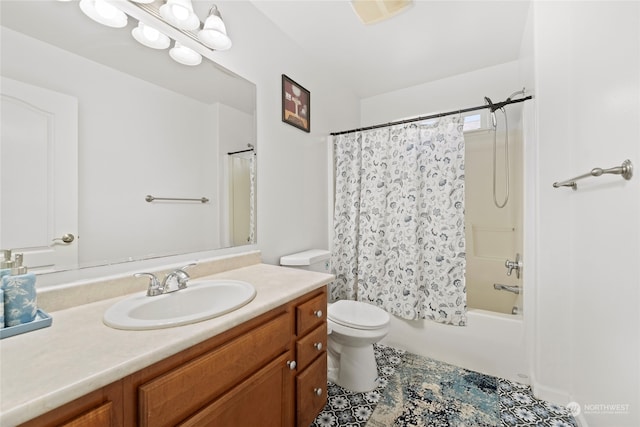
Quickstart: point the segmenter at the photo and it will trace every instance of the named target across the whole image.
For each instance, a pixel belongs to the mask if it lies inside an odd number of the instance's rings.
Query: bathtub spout
[[[515,285],[514,285],[494,284],[494,289],[498,290],[502,290],[514,293],[515,294],[519,294],[520,292],[520,287]]]

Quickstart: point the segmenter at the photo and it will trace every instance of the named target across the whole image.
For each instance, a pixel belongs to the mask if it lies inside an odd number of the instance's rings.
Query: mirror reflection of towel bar
[[[155,201],[191,201],[203,203],[208,203],[209,199],[205,197],[199,198],[167,198],[155,197],[151,195],[146,195],[145,199],[148,203]]]

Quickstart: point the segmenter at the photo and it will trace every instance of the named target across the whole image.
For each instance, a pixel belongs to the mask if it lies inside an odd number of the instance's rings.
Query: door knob
[[[66,233],[61,237],[52,239],[53,242],[60,241],[61,241],[66,244],[71,243],[74,241],[75,237],[74,235],[70,233]]]

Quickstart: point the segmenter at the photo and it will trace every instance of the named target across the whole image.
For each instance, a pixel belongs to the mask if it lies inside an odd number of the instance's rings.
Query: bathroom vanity
[[[326,317],[327,298],[326,285],[333,276],[261,264],[255,264],[206,277],[243,280],[252,283],[257,291],[256,298],[246,306],[218,318],[179,327],[146,331],[126,331],[113,329],[102,324],[102,314],[118,297],[51,313],[55,321],[52,327],[4,341],[2,345],[3,367],[1,425],[50,426],[56,425],[73,426],[174,426],[308,426],[326,403],[327,370],[326,347],[327,334]]]

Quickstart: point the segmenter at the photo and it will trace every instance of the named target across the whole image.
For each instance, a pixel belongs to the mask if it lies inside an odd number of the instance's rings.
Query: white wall
[[[328,211],[328,154],[326,137],[329,132],[357,127],[359,119],[359,101],[349,87],[341,86],[340,79],[322,73],[322,64],[317,63],[312,52],[305,51],[283,33],[249,2],[225,1],[218,4],[234,44],[231,50],[217,53],[221,65],[255,83],[257,87],[258,215],[258,245],[266,263],[279,263],[279,256],[310,248],[327,248]],[[311,133],[307,133],[281,122],[281,74],[287,75],[311,92]]]
[[[532,28],[534,58],[525,50],[523,59],[535,69],[538,145],[535,175],[537,189],[535,213],[537,217],[535,323],[532,337],[535,387],[542,397],[557,399],[562,395],[582,405],[581,419],[591,426],[640,426],[640,317],[640,180],[637,175],[627,182],[615,175],[582,180],[577,191],[551,188],[553,182],[584,173],[594,167],[613,167],[629,157],[635,165],[640,164],[640,2],[535,2]],[[597,405],[619,405],[613,409]]]
[[[488,96],[494,102],[503,100],[514,92],[523,88],[518,74],[519,66],[518,60],[498,65],[395,91],[361,100],[361,126],[368,126],[411,117],[484,105],[484,97]],[[515,122],[510,115],[510,124]]]

